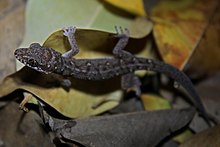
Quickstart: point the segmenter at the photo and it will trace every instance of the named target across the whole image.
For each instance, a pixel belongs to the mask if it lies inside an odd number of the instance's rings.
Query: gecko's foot
[[[67,28],[65,28],[67,27],[63,28],[64,34],[63,32],[64,36],[68,36],[67,37],[71,35],[74,35],[76,31],[76,27],[74,26],[75,27],[71,26]]]
[[[121,26],[117,27],[119,26],[115,26],[116,36],[116,37],[121,38],[125,38],[123,37],[128,38],[129,36],[129,32],[128,28],[124,28],[124,30]]]
[[[24,111],[27,112],[30,110],[26,107],[25,108],[25,104],[27,104],[33,97],[33,95],[29,93],[25,93],[24,95],[24,99],[22,101],[19,105],[19,109]]]
[[[141,95],[141,87],[140,89],[141,85],[141,82],[139,78],[133,73],[129,73],[124,75],[121,77],[121,85],[122,89],[126,90],[127,92],[132,91],[134,91],[138,97],[139,96]]]

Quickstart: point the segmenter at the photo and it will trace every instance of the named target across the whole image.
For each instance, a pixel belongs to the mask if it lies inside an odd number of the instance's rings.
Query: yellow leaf
[[[191,137],[192,137],[193,133],[188,129],[186,130],[180,134],[179,134],[174,137],[173,136],[173,140],[178,141],[176,142],[182,143],[187,140]]]
[[[157,95],[151,94],[142,94],[141,97],[141,99],[143,102],[145,110],[157,110],[166,109],[170,109],[171,107],[171,106],[168,100],[165,99]]]
[[[144,17],[136,17],[138,18],[134,19],[133,23],[131,23],[131,25],[129,29],[130,35],[131,37],[136,38],[143,38],[150,34],[151,33],[153,28],[153,24],[152,21],[149,20]]]
[[[117,7],[122,9],[135,15],[143,16],[147,15],[145,13],[143,2],[142,0],[104,0],[107,2]]]

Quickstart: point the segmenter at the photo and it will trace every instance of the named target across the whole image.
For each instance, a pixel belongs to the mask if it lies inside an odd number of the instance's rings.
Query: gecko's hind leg
[[[68,51],[62,55],[63,57],[72,58],[72,56],[76,55],[79,51],[78,45],[77,45],[75,37],[76,27],[75,27],[69,26],[71,27],[65,28],[63,29],[64,33],[63,32],[64,36],[65,36],[67,37],[71,47],[71,50]]]
[[[127,59],[132,57],[135,56],[131,54],[131,53],[124,50],[123,50],[126,46],[128,44],[129,36],[129,31],[126,27],[123,31],[122,27],[115,27],[116,33],[117,33],[116,37],[120,39],[119,40],[113,50],[113,53],[116,58]]]
[[[124,75],[121,77],[121,85],[122,89],[127,90],[125,91],[129,91],[131,90],[135,91],[136,95],[139,96],[141,95],[141,88],[140,90],[141,83],[138,77],[133,73],[129,73]]]

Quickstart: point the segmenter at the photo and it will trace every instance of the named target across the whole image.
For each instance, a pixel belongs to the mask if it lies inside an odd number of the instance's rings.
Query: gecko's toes
[[[124,37],[128,37],[129,36],[129,32],[128,28],[126,28],[123,30],[124,29],[120,26],[115,26],[116,36],[116,37],[120,38]]]
[[[127,28],[123,29],[125,30],[125,33],[128,37],[129,35],[129,29]]]
[[[68,28],[67,27],[63,27],[62,30],[63,30],[63,34],[64,36],[68,36]]]
[[[69,27],[64,27],[63,30],[63,34],[64,36],[68,36],[75,33],[76,31],[76,27],[74,26],[75,27],[71,26]]]
[[[73,35],[76,31],[76,27],[74,26],[75,27],[71,26],[69,28],[68,26],[68,31],[69,33],[73,33]]]

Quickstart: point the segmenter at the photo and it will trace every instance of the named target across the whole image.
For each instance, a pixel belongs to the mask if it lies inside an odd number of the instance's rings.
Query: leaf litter
[[[55,123],[57,123],[55,119],[53,120],[49,120],[53,123],[50,124],[50,128],[51,126],[54,130],[53,126],[54,127],[59,129],[55,129],[56,132],[58,132],[58,137],[62,131],[61,135],[62,133],[61,139],[64,139],[66,141],[70,141],[77,142],[81,143],[85,145],[92,143],[97,143],[103,145],[99,139],[100,138],[94,138],[96,137],[95,136],[91,136],[87,134],[82,134],[87,132],[87,130],[84,130],[82,129],[86,129],[85,126],[83,128],[83,124],[84,125],[88,126],[91,125],[86,122],[88,122],[92,124],[91,126],[94,126],[94,128],[97,128],[97,131],[93,130],[93,128],[89,128],[89,132],[90,131],[95,134],[100,135],[99,132],[102,132],[101,137],[103,137],[103,133],[105,136],[105,132],[100,129],[104,129],[103,128],[99,126],[99,129],[98,126],[99,122],[113,125],[113,124],[117,126],[117,123],[115,123],[114,119],[116,118],[117,121],[116,122],[122,118],[125,117],[131,116],[135,118],[135,115],[129,114],[124,114],[126,115],[114,116],[106,116],[106,117],[102,116],[97,118],[96,117],[92,118],[81,119],[72,121],[65,121],[67,122],[62,121],[62,125],[55,126],[58,125]],[[11,85],[9,84],[10,85],[8,89],[5,91],[7,91],[6,93],[3,89],[0,93],[2,92],[3,94],[0,96],[6,95],[10,93],[18,88],[21,89],[19,88],[29,91],[31,91],[35,96],[39,96],[40,94],[33,92],[35,91],[31,89],[31,90],[24,86],[29,86],[33,88],[33,89],[36,88],[35,90],[39,88],[40,91],[41,89],[41,88],[33,86],[33,85],[25,85],[27,84],[25,79],[13,78],[11,80],[9,76],[5,81],[6,84],[11,83],[9,82],[13,81]],[[88,47],[86,46],[83,47],[83,45],[88,45],[90,43],[91,44],[91,42],[90,40],[88,41],[89,43],[85,43],[83,40],[84,39],[83,37],[86,37],[86,35],[84,35],[90,31],[95,34],[97,33],[98,32],[96,32],[92,30],[88,30],[83,36],[83,29],[79,29],[79,33],[78,38],[79,44],[82,45],[81,48],[88,49]],[[83,111],[77,112],[79,114],[75,115],[76,114],[72,115],[72,114],[70,115],[65,112],[65,113],[63,113],[67,116],[74,117],[91,115],[95,115],[103,112],[112,108],[108,108],[107,110],[101,111],[97,113],[92,113],[95,111],[87,113],[84,113]],[[79,57],[91,57],[102,56],[106,54],[103,52],[105,54],[99,53],[94,53],[90,54],[91,52],[89,53],[85,53],[83,56],[83,52],[80,56],[79,54]],[[92,104],[94,105],[89,104],[89,108],[92,108],[92,106],[96,105],[101,103],[102,104],[104,98],[104,102],[104,103],[109,101],[105,96],[100,100],[99,100]],[[54,80],[53,78],[54,78],[53,76],[51,81],[49,77],[46,81],[46,82],[49,86],[52,82],[53,83],[52,85],[56,88],[55,89],[58,87],[56,81],[58,79]],[[149,140],[152,141],[150,144],[156,144],[162,140],[166,135],[162,136],[156,136],[156,139],[154,140]],[[50,104],[59,111],[62,112],[64,112],[64,111],[60,109],[61,107],[63,110],[63,106],[65,108],[66,105],[62,106],[59,108],[59,106],[55,106],[55,105],[49,102],[48,101],[46,97],[46,99],[39,97],[44,101],[48,102]],[[161,118],[157,120],[158,124],[162,126],[166,125],[167,123],[163,124],[159,124],[160,121],[162,120],[162,122],[165,121],[169,121],[166,119],[171,119],[171,116],[173,117],[173,115],[171,115],[167,117],[169,118],[164,118],[163,120],[161,115]],[[170,125],[175,125],[175,122],[179,119],[178,118],[180,119],[180,116],[183,116],[181,117],[185,116],[185,114],[181,114],[181,115],[177,117],[176,118],[177,120],[173,119],[175,121],[170,121],[168,124],[169,124],[169,126],[168,128],[171,128]],[[190,115],[190,119],[185,120],[181,126],[178,127],[181,128],[187,124],[192,118],[192,113],[186,117],[188,117]],[[138,138],[137,140],[130,140],[133,141],[136,143],[141,143],[142,140],[143,144],[146,143],[148,144],[149,142],[145,141],[147,139],[143,137],[141,141],[138,142]],[[38,84],[44,80],[45,80],[45,77],[39,80],[37,78],[35,81],[31,81],[30,83],[34,83],[34,86],[37,82]],[[102,46],[102,45],[97,44],[93,46],[94,50],[97,46],[101,49],[108,47],[106,45]],[[141,34],[136,33],[136,38],[140,39],[139,42],[141,39],[140,36],[143,37],[146,35],[143,33],[139,33]],[[125,136],[122,140],[121,144],[126,143],[131,143]],[[72,135],[72,131],[81,130],[81,129],[85,132],[82,133],[81,131],[79,134],[74,134]],[[127,125],[124,126],[128,126],[131,125],[127,123],[131,120],[128,120],[127,118],[121,121]],[[51,44],[46,41],[45,43],[46,47],[48,45],[50,48],[50,45],[55,45],[56,47],[56,44],[54,43]],[[151,31],[153,29],[149,27],[149,29],[145,29],[148,35]],[[140,48],[138,47],[135,46],[131,47],[131,49],[132,51],[137,52],[134,48]],[[78,86],[80,87],[84,85],[80,82],[77,82],[77,85],[74,86]],[[151,117],[145,120],[149,120],[147,121],[151,122],[149,126],[150,127],[153,123],[151,121]],[[115,99],[111,97],[110,100],[110,101],[113,100],[113,102],[117,102],[119,102],[118,99],[115,101]],[[109,140],[107,138],[103,138],[104,142],[108,143]],[[117,139],[113,138],[113,142],[120,143]],[[60,31],[55,32],[56,36],[58,34],[62,34],[62,32]],[[75,88],[77,89],[74,89],[77,94],[78,92],[78,90],[83,90],[79,88]],[[175,111],[174,110],[167,110],[167,114],[172,113],[171,111]],[[121,131],[117,128],[112,129],[115,130],[112,132],[117,132],[118,130]],[[140,128],[139,127],[139,131],[141,130],[140,135],[144,134],[143,136],[145,135]],[[134,137],[131,132],[130,134],[126,137]],[[108,38],[109,33],[103,34],[107,36],[103,38]],[[158,118],[157,117],[153,115],[152,117],[152,121],[155,121],[154,117]],[[168,133],[172,133],[168,131],[163,132],[163,131],[161,132],[165,134]],[[121,127],[119,122],[119,128],[123,128],[122,130],[126,128],[127,127]],[[63,51],[67,50],[69,48],[65,46]],[[107,51],[108,53],[112,51],[112,50],[111,46],[110,49]],[[2,89],[6,88],[4,86],[6,85],[1,85]],[[138,117],[139,113],[141,112],[136,112],[138,113],[137,117],[139,118],[137,120],[142,118],[140,117],[141,118]],[[156,130],[153,131],[157,130],[158,125],[157,127],[152,127]],[[93,95],[95,93],[90,93],[89,96]],[[189,56],[187,56],[186,60],[188,61]],[[24,68],[20,71],[25,70],[29,70]],[[122,136],[126,134],[124,134],[122,132],[118,132],[120,133],[118,134],[122,133],[123,134],[122,135]],[[54,37],[52,33],[52,40],[54,39],[53,36]],[[70,130],[71,134],[68,134],[68,130],[69,132]],[[83,137],[79,136],[81,135],[86,135]],[[100,125],[105,127],[105,125],[102,124]],[[80,38],[80,34],[81,36],[82,34],[81,38],[82,36],[82,40]],[[42,37],[41,39],[45,38],[45,35],[44,37],[40,36]],[[60,46],[58,45],[58,49],[62,46]],[[171,64],[175,63],[174,62],[173,60]],[[137,32],[140,32],[140,30],[137,30]],[[110,46],[114,45],[110,43]],[[28,73],[32,73],[34,71],[32,71]],[[62,101],[58,101],[59,104]],[[111,122],[107,122],[108,119]],[[139,122],[137,122],[137,124],[141,122],[143,122],[141,121]],[[174,131],[176,130],[174,129],[170,129]],[[106,130],[108,132],[112,130]],[[90,140],[84,140],[88,138]],[[61,37],[60,39],[62,40],[63,38]],[[90,92],[94,90],[89,90]],[[80,104],[81,106],[85,104]],[[136,133],[139,133],[137,130]],[[145,134],[148,135],[149,135],[149,133]],[[141,137],[139,136],[134,136],[137,137]],[[54,86],[53,84],[55,83],[56,83]],[[97,87],[95,88],[97,88],[96,90],[99,88]],[[166,126],[164,127],[166,128],[168,127]],[[107,136],[110,134],[106,134]],[[50,29],[46,30],[49,31]],[[109,83],[105,84],[108,85]],[[43,91],[46,92],[47,94],[47,91]],[[117,95],[120,97],[122,96]],[[164,107],[167,107],[167,103],[166,106]],[[73,127],[78,126],[75,128]],[[34,33],[32,32],[31,32],[32,34]],[[87,40],[89,38],[88,36]],[[81,40],[81,44],[80,41],[80,39]],[[60,43],[60,41],[57,42]],[[56,50],[57,48],[57,47],[55,48]],[[104,93],[102,92],[101,92],[102,94]],[[115,97],[114,94],[113,97]],[[107,101],[105,101],[106,98]],[[165,114],[164,114],[164,115],[168,116]],[[141,124],[143,125],[145,123]],[[153,132],[152,130],[151,134]],[[110,135],[112,135],[111,132]],[[126,139],[124,140],[123,140],[124,138]],[[39,27],[42,28],[44,27]],[[44,87],[47,88],[49,87]],[[130,131],[132,130],[127,130]],[[76,135],[78,136],[73,136]],[[149,138],[151,137],[150,135]],[[33,1],[32,3],[34,3]],[[48,34],[47,32],[46,34]],[[38,36],[37,34],[36,36]],[[93,37],[93,39],[95,35],[94,36]],[[99,36],[98,34],[97,36]],[[33,41],[32,39],[31,41]],[[97,42],[96,40],[95,42]],[[92,83],[91,85],[93,85]],[[178,113],[180,113],[179,111]],[[151,116],[150,114],[149,116]],[[174,116],[176,116],[175,114]],[[107,120],[105,119],[107,118]],[[123,121],[125,120],[125,122]],[[142,121],[144,122],[146,121]],[[138,127],[140,126],[136,126]],[[160,134],[159,132],[158,134]],[[91,137],[95,137],[93,138]],[[109,138],[111,138],[110,136]],[[42,31],[43,33],[43,30]],[[114,43],[114,40],[113,41]],[[61,42],[62,44],[62,41]],[[62,48],[61,49],[62,51]],[[163,58],[163,55],[162,56]],[[17,84],[19,85],[16,85]],[[121,94],[121,91],[120,92]],[[112,117],[114,118],[111,118]],[[132,120],[133,122],[133,119]],[[136,121],[135,122],[136,124]],[[111,139],[110,140],[111,142]],[[128,142],[125,142],[126,141]]]

